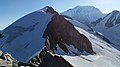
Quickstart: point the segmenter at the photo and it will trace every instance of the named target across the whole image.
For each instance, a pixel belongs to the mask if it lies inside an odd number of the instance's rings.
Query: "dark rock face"
[[[74,67],[62,57],[60,56],[61,57],[57,56],[53,56],[49,53],[46,53],[41,56],[42,58],[41,57],[42,62],[41,63],[39,66],[40,67]]]
[[[18,67],[18,63],[16,59],[11,56],[11,55],[0,50],[0,59],[1,63],[0,61],[0,67]]]
[[[32,66],[34,67],[73,67],[70,63],[66,61],[63,57],[54,55],[54,56],[48,52],[44,50],[43,50],[39,53],[40,54],[36,56],[30,60],[28,64],[34,65]]]
[[[66,46],[67,45],[72,45],[76,48],[81,52],[85,51],[91,54],[95,54],[95,52],[93,51],[91,42],[89,41],[87,37],[82,34],[81,34],[76,30],[72,24],[73,23],[71,23],[65,19],[62,15],[60,15],[55,11],[54,10],[52,7],[48,7],[47,11],[45,12],[49,12],[53,14],[54,14],[51,21],[49,23],[45,31],[43,36],[45,36],[43,37],[49,39],[50,44],[50,48],[54,53],[54,48],[55,50],[58,43],[59,46],[64,52],[69,53],[69,51]]]
[[[0,33],[0,39],[4,37],[3,33]]]

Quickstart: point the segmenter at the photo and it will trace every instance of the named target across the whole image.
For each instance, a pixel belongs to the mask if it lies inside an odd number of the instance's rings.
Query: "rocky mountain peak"
[[[120,12],[117,10],[113,10],[112,13],[114,14],[118,14]]]
[[[97,20],[91,23],[91,25],[92,23],[94,27],[97,23],[99,25],[100,23],[103,27],[104,26],[108,28],[110,28],[120,23],[119,20],[120,22],[120,12],[117,10],[115,10],[113,11],[105,16],[106,17],[100,18]]]
[[[60,15],[55,11],[54,10],[52,7],[48,7],[47,11],[45,12],[56,13],[58,14],[54,14],[46,29],[44,33],[44,37],[48,39],[49,41],[50,48],[54,53],[56,49],[57,51],[57,46],[58,46],[66,53],[71,53],[70,48],[69,50],[68,46],[72,46],[71,45],[79,51],[81,52],[85,51],[91,54],[95,54],[95,52],[93,51],[91,42],[89,41],[87,37],[80,33],[74,28],[73,24],[64,18],[64,16]]]
[[[115,26],[115,25],[120,23],[119,20],[120,22],[120,12],[116,10],[113,11],[109,14],[106,16],[109,17],[109,18],[105,24],[105,26],[109,28]]]
[[[51,14],[55,13],[55,10],[51,7],[48,6],[46,12],[47,13],[51,13]]]
[[[59,14],[52,8],[54,7],[48,6],[45,7],[40,10],[42,10],[47,13],[55,14]]]

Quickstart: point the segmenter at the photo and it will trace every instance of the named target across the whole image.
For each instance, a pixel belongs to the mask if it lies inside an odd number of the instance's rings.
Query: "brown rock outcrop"
[[[56,49],[56,46],[59,45],[59,46],[64,52],[69,53],[69,51],[66,46],[67,45],[72,45],[76,48],[81,52],[85,51],[91,54],[95,54],[95,52],[93,51],[91,42],[89,41],[87,37],[82,34],[75,29],[72,23],[71,23],[67,20],[61,15],[60,15],[55,11],[54,10],[52,7],[48,7],[47,11],[45,11],[53,14],[53,16],[46,29],[43,36],[46,38],[48,38],[50,43],[50,48],[54,53],[54,49]]]

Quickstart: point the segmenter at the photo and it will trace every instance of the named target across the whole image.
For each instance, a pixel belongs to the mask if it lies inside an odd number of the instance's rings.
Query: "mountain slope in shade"
[[[18,20],[8,27],[6,28],[2,31],[4,36],[1,40],[0,38],[0,49],[11,54],[13,57],[20,61],[25,62],[26,62],[39,51],[44,47],[44,45],[45,39],[43,38],[42,37],[43,34],[45,29],[46,29],[47,25],[51,19],[52,15],[50,13],[46,13],[40,10],[38,11],[36,11],[25,16]]]
[[[76,7],[68,10],[60,14],[68,16],[84,24],[88,24],[93,21],[98,20],[96,19],[100,18],[104,16],[99,9],[92,6],[76,6]]]
[[[107,15],[103,18],[99,19],[99,21],[97,21],[91,24],[94,30],[103,34],[106,38],[110,40],[111,43],[112,41],[113,45],[111,45],[119,50],[120,50],[120,37],[119,39],[120,35],[120,29],[119,31],[120,27],[120,12],[116,10],[112,12]]]

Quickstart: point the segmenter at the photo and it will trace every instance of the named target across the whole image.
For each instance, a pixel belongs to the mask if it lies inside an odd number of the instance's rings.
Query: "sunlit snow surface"
[[[90,34],[84,30],[80,28],[76,27],[75,27],[79,32],[84,34],[84,35],[88,37],[91,42],[93,46],[93,50],[98,54],[94,55],[80,55],[83,57],[87,59],[89,59],[87,60],[84,59],[79,56],[71,56],[63,55],[61,56],[65,58],[63,59],[66,59],[69,63],[70,61],[70,65],[71,64],[75,67],[119,67],[120,65],[120,51],[119,51],[114,48],[109,44],[104,41],[103,41],[100,39],[96,37],[92,34]],[[93,62],[87,61],[89,60],[91,60]]]
[[[68,16],[84,24],[88,24],[93,21],[97,20],[99,18],[103,17],[103,15],[99,9],[92,6],[77,6],[73,8],[66,11],[60,14]]]
[[[44,46],[45,39],[42,37],[47,25],[51,19],[52,15],[48,13],[46,13],[42,11],[36,11],[32,13],[27,15],[22,18],[18,20],[14,23],[5,29],[3,30],[4,36],[1,40],[0,38],[0,48],[1,46],[0,50],[2,50],[2,51],[10,53],[11,55],[19,61],[23,62],[27,62],[29,60],[34,56],[36,55],[36,53],[40,51]]]

